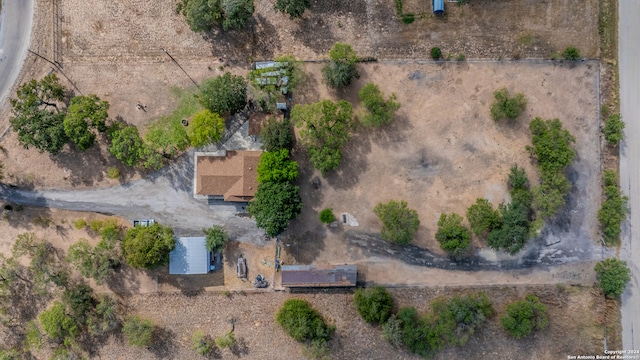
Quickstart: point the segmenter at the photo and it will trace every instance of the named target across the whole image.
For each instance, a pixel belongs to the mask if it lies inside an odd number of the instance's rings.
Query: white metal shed
[[[210,253],[206,248],[206,237],[180,237],[176,239],[176,245],[173,251],[170,252],[169,274],[205,274],[209,272],[211,260]]]

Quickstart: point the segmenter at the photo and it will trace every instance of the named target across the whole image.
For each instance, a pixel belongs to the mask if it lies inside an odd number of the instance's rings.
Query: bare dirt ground
[[[569,45],[577,46],[586,57],[597,57],[597,0],[538,2],[516,0],[507,2],[477,1],[462,7],[447,2],[447,15],[438,19],[431,15],[428,2],[406,1],[405,12],[425,13],[412,24],[406,25],[396,18],[393,0],[360,0],[352,2],[316,1],[302,19],[293,22],[283,14],[274,12],[271,0],[255,1],[256,12],[246,31],[214,32],[203,36],[191,32],[181,16],[175,13],[176,0],[152,2],[138,0],[93,2],[91,6],[80,0],[36,1],[34,27],[31,49],[51,60],[62,63],[64,72],[72,81],[64,84],[78,93],[94,93],[111,103],[110,115],[140,126],[171,110],[175,103],[169,90],[174,86],[191,86],[191,81],[160,49],[165,48],[195,81],[220,74],[217,66],[228,63],[227,70],[244,75],[250,60],[271,58],[275,55],[290,53],[305,59],[326,58],[327,51],[337,41],[348,42],[363,56],[374,56],[382,59],[405,58],[428,58],[430,47],[440,46],[445,55],[463,53],[469,58],[547,57]],[[16,184],[48,188],[71,188],[117,185],[105,175],[107,167],[118,165],[107,152],[104,144],[83,154],[65,152],[54,158],[19,146],[14,133],[10,132],[1,140],[4,151],[0,156],[9,179]],[[45,76],[54,67],[30,54],[17,83]],[[0,109],[0,128],[7,128],[10,111],[7,101]],[[146,174],[121,168],[124,182]],[[135,109],[137,100],[149,107],[147,113]]]
[[[232,292],[228,294],[209,292],[197,295],[171,294],[135,295],[128,300],[127,313],[140,315],[151,319],[161,328],[156,334],[157,343],[149,349],[139,349],[126,346],[121,338],[112,337],[92,354],[92,358],[127,359],[202,359],[190,349],[190,337],[197,328],[214,337],[221,335],[232,329],[231,321],[235,321],[234,332],[239,345],[231,350],[217,350],[213,358],[232,359],[236,358],[253,359],[303,359],[302,346],[287,336],[275,322],[275,313],[285,300],[291,298],[306,298],[337,330],[331,343],[331,359],[420,359],[404,349],[397,349],[388,344],[382,337],[379,329],[366,324],[355,311],[351,293],[292,294],[280,292]],[[602,348],[603,322],[606,317],[611,321],[611,311],[605,314],[611,304],[606,304],[599,292],[587,287],[530,286],[526,287],[444,288],[418,289],[391,289],[397,307],[414,306],[421,312],[429,310],[429,302],[437,297],[482,290],[488,293],[498,314],[502,314],[507,303],[528,293],[536,294],[548,306],[550,324],[548,328],[527,339],[514,340],[506,336],[499,324],[499,315],[488,320],[486,325],[473,336],[465,347],[447,349],[436,355],[435,359],[517,359],[566,359],[568,355],[598,354]],[[608,348],[619,348],[619,335],[608,330]]]
[[[337,41],[351,43],[360,55],[386,59],[426,59],[432,46],[440,46],[446,55],[464,53],[467,58],[541,58],[574,44],[587,57],[597,57],[597,1],[475,1],[463,8],[446,2],[447,14],[443,19],[430,16],[428,2],[405,1],[405,12],[426,13],[412,25],[403,25],[396,17],[392,0],[316,1],[302,19],[294,22],[274,10],[270,0],[256,0],[256,13],[247,31],[208,34],[205,38],[192,32],[174,11],[176,2],[131,0],[87,3],[79,0],[37,0],[31,49],[64,66],[65,85],[81,94],[95,93],[111,103],[110,115],[141,127],[172,109],[171,86],[189,87],[193,83],[159,48],[166,48],[196,82],[219,74],[218,65],[237,74],[245,74],[249,62],[288,53],[307,59],[324,59],[329,48]],[[422,225],[417,244],[435,249],[433,225],[440,210],[461,212],[479,195],[498,202],[506,198],[504,179],[509,166],[517,160],[533,175],[523,147],[528,138],[525,121],[513,126],[491,123],[486,120],[492,91],[506,84],[530,97],[528,116],[559,117],[578,138],[579,153],[588,162],[599,148],[586,141],[595,125],[583,121],[592,107],[593,70],[580,65],[573,69],[557,65],[525,73],[512,64],[492,65],[509,71],[478,71],[484,65],[471,63],[427,65],[372,64],[361,68],[363,78],[347,93],[339,95],[355,103],[357,88],[369,80],[385,85],[384,91],[395,91],[403,104],[399,123],[387,133],[360,132],[347,150],[354,174],[342,171],[323,181],[321,194],[306,193],[309,206],[296,226],[308,220],[300,242],[293,241],[283,248],[286,262],[357,262],[362,272],[360,281],[387,284],[394,283],[443,285],[552,283],[593,284],[592,263],[545,269],[499,272],[454,272],[407,265],[395,259],[371,257],[344,242],[344,229],[326,229],[317,223],[317,211],[325,206],[344,208],[339,197],[351,194],[349,211],[357,215],[362,227],[377,229],[371,210],[377,201],[406,195],[412,207],[420,207]],[[248,256],[250,279],[258,273],[271,277],[274,247],[232,243],[226,251],[223,271],[201,279],[170,277],[165,269],[145,273],[123,267],[116,280],[96,290],[119,294],[129,306],[128,312],[150,317],[161,327],[156,348],[140,350],[125,346],[121,339],[111,339],[104,347],[96,348],[93,358],[168,358],[183,359],[198,358],[188,349],[191,332],[199,327],[215,337],[231,329],[227,320],[237,318],[236,335],[244,346],[218,354],[223,358],[245,357],[250,359],[301,358],[301,346],[285,336],[273,321],[275,311],[289,295],[284,293],[252,293],[250,284],[235,278],[235,258],[241,253]],[[530,339],[515,342],[505,336],[495,318],[465,349],[444,351],[438,358],[559,358],[601,348],[602,297],[588,288],[543,286],[530,290],[522,287],[489,289],[499,312],[508,301],[529,291],[537,292],[550,307],[552,328]],[[54,158],[21,148],[11,131],[0,142],[5,173],[10,182],[34,188],[80,188],[119,185],[105,176],[107,167],[117,165],[103,144],[82,155],[68,151]],[[412,358],[410,353],[394,349],[356,315],[349,294],[297,294],[310,300],[339,330],[332,346],[334,358]],[[63,250],[82,236],[96,243],[95,235],[73,228],[72,221],[99,215],[26,208],[21,212],[11,212],[0,225],[0,251],[7,254],[17,233],[32,230]],[[399,305],[411,304],[424,310],[431,298],[459,290],[433,289],[393,290]],[[54,70],[48,63],[29,55],[18,82],[41,77]],[[320,95],[332,96],[321,83],[317,65],[309,65],[309,88],[300,100],[317,101]],[[389,175],[383,191],[369,191],[376,180],[369,175]],[[0,107],[0,130],[7,128],[10,110],[6,103]],[[580,202],[592,191],[593,183],[578,184]],[[591,242],[592,228],[583,222],[577,235]],[[147,175],[122,168],[123,181]],[[49,227],[33,224],[37,217],[53,219]],[[377,157],[393,162],[395,167],[384,170]],[[593,214],[579,213],[569,218],[576,224],[579,216],[593,220]],[[148,106],[147,113],[135,109],[136,100]],[[434,127],[436,109],[444,120]],[[359,191],[351,193],[355,181],[361,182]],[[222,289],[237,289],[227,298]],[[621,347],[614,337],[608,347]],[[303,172],[303,181],[308,181],[313,174]],[[434,180],[432,175],[445,173],[442,180]],[[412,142],[410,152],[402,142]],[[575,93],[572,99],[558,96]],[[580,204],[593,211],[598,207]],[[452,199],[444,204],[439,197]]]
[[[308,81],[298,101],[304,103],[326,98],[343,98],[357,104],[357,90],[367,82],[378,83],[385,94],[396,93],[402,106],[393,125],[382,129],[358,129],[344,151],[343,162],[338,170],[323,177],[312,169],[301,148],[297,156],[301,164],[301,193],[306,205],[301,216],[290,229],[290,242],[300,238],[302,243],[310,240],[314,245],[306,246],[302,262],[321,261],[345,262],[363,258],[362,254],[345,251],[345,233],[350,231],[377,232],[382,225],[373,212],[375,204],[393,199],[407,201],[410,208],[417,209],[421,224],[413,244],[437,252],[442,252],[434,238],[440,214],[454,212],[461,214],[479,197],[487,198],[495,205],[508,201],[506,179],[510,167],[515,164],[525,168],[533,184],[537,182],[537,172],[525,146],[532,142],[528,124],[533,117],[559,118],[575,137],[577,157],[568,174],[574,186],[565,209],[543,232],[545,240],[552,242],[560,238],[562,243],[545,251],[560,251],[554,256],[589,260],[600,256],[600,249],[596,246],[597,228],[595,212],[599,204],[599,184],[600,160],[597,83],[598,63],[563,64],[557,63],[460,63],[454,62],[420,64],[409,62],[360,65],[361,77],[345,91],[331,92],[321,83],[320,64],[307,64]],[[489,111],[494,91],[503,87],[526,94],[528,101],[526,112],[516,121],[497,123],[490,118]],[[333,209],[335,214],[352,213],[358,220],[361,227],[353,228],[341,224],[334,228],[320,225],[317,212],[326,207]],[[496,260],[512,258],[482,249],[475,254],[482,258]],[[532,241],[524,253],[542,246],[539,241]],[[314,178],[320,179],[321,185],[317,190],[311,183]],[[486,247],[476,239],[474,246]]]

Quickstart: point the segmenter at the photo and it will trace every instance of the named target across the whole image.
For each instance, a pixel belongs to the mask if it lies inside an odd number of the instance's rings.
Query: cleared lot
[[[308,64],[309,77],[305,92],[297,102],[309,102],[328,97],[343,98],[357,104],[357,90],[366,82],[378,83],[385,94],[396,93],[402,106],[394,125],[381,129],[358,129],[344,152],[343,162],[339,170],[323,178],[310,167],[301,151],[298,156],[302,163],[301,190],[306,206],[300,219],[290,231],[291,238],[310,239],[317,245],[308,245],[310,255],[300,261],[313,261],[315,257],[341,262],[357,255],[344,250],[345,231],[377,232],[382,226],[373,212],[375,204],[393,199],[407,201],[410,207],[417,210],[421,224],[413,244],[440,252],[435,236],[439,214],[453,212],[461,214],[479,197],[489,198],[495,205],[508,200],[506,180],[509,169],[514,163],[524,167],[533,183],[537,183],[537,172],[525,147],[532,142],[528,124],[533,117],[559,118],[576,138],[576,158],[567,175],[574,185],[564,209],[544,231],[542,238],[531,242],[519,256],[542,251],[543,255],[567,260],[588,259],[598,256],[596,211],[600,201],[600,149],[597,94],[598,63],[533,63],[455,62],[419,64],[411,62],[360,65],[362,77],[344,92],[331,93],[321,84],[320,65]],[[495,90],[503,87],[526,94],[529,102],[525,113],[515,122],[494,122],[488,114]],[[333,208],[336,214],[344,212],[354,214],[360,223],[358,228],[341,227],[328,229],[319,223],[318,212],[325,207]],[[482,250],[477,254],[489,260],[508,257]],[[312,186],[312,178],[322,179],[318,190]],[[333,244],[316,250],[322,241]],[[545,241],[554,242],[558,244],[545,248]]]

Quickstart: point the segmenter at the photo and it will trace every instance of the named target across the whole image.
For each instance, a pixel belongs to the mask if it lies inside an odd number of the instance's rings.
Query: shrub
[[[75,221],[74,222],[74,227],[79,230],[84,229],[86,228],[87,224],[86,220],[81,218]]]
[[[497,121],[507,118],[508,119],[513,120],[520,116],[525,109],[527,104],[527,100],[523,93],[517,93],[512,97],[509,96],[509,92],[505,87],[494,92],[495,101],[491,106],[490,112],[493,119]]]
[[[279,122],[276,118],[269,118],[263,127],[262,127],[260,135],[262,140],[264,150],[268,152],[276,151],[282,149],[292,150],[294,143],[294,138],[292,126],[288,119]]]
[[[500,227],[501,223],[500,211],[493,209],[491,202],[487,199],[477,198],[475,204],[471,205],[467,210],[466,213],[472,232],[478,236],[484,235],[492,230]]]
[[[331,208],[325,208],[320,212],[319,217],[321,222],[325,224],[329,224],[333,222],[335,218],[334,214]]]
[[[120,172],[118,168],[116,167],[109,167],[107,170],[107,177],[111,179],[118,179],[120,176]]]
[[[559,119],[545,120],[537,117],[531,121],[529,126],[532,136],[532,140],[533,146],[527,146],[526,149],[535,157],[542,172],[556,172],[561,171],[571,163],[575,155],[575,151],[572,147],[572,143],[575,143],[575,137],[569,133],[566,129],[563,129],[562,123]]]
[[[380,126],[390,124],[394,119],[395,113],[400,107],[400,103],[396,101],[396,95],[392,93],[387,101],[384,100],[383,95],[378,86],[372,83],[368,83],[359,90],[359,98],[363,103],[366,110],[366,113],[362,120],[362,123],[367,126]]]
[[[437,60],[441,58],[442,57],[442,53],[440,48],[438,47],[435,47],[431,48],[431,56],[433,60]]]
[[[234,75],[227,72],[223,75],[212,79],[205,80],[200,87],[200,92],[198,99],[202,106],[207,109],[212,113],[216,113],[222,115],[233,114],[241,110],[245,107],[247,99],[247,84],[243,77]]]
[[[276,316],[277,323],[282,326],[286,333],[294,339],[300,342],[318,340],[328,341],[335,328],[326,324],[320,315],[307,301],[299,299],[291,299],[286,301],[282,307],[278,312]]]
[[[133,267],[138,268],[153,269],[159,266],[166,265],[169,261],[169,253],[175,248],[175,240],[172,228],[156,223],[146,227],[136,227],[128,229],[121,243],[122,254],[128,264]]]
[[[599,282],[599,284],[606,296],[616,298],[620,296],[624,291],[628,282],[631,280],[630,275],[631,273],[626,262],[613,258],[609,258],[597,263],[594,269],[597,275]]]
[[[563,51],[562,56],[567,60],[576,60],[580,58],[580,54],[578,49],[572,46],[569,46]]]
[[[391,314],[391,312],[393,305],[393,300],[391,295],[384,287],[378,286],[373,288],[359,289],[354,293],[354,300],[357,310],[364,320],[370,323],[377,323],[381,324],[385,323]]]
[[[199,147],[219,141],[225,130],[225,121],[217,113],[213,113],[206,109],[195,114],[189,126],[188,133],[189,140],[192,146]]]
[[[236,341],[233,331],[230,331],[225,334],[216,338],[215,341],[216,345],[222,349],[229,348],[230,348],[235,345]]]
[[[468,229],[461,224],[463,219],[460,215],[453,213],[449,214],[441,214],[438,224],[438,229],[435,235],[436,239],[440,244],[441,248],[447,252],[451,256],[455,258],[463,257],[466,254],[470,244],[470,234]]]
[[[331,63],[322,68],[322,72],[326,81],[328,86],[334,88],[340,88],[348,86],[351,82],[352,78],[359,78],[359,74],[356,69],[356,65],[358,58],[356,53],[349,44],[341,43],[336,43],[332,48],[329,53],[331,59]]]
[[[410,24],[414,22],[415,20],[415,14],[411,13],[405,13],[402,15],[402,19],[403,23],[408,24]]]
[[[613,114],[608,117],[605,123],[604,131],[604,136],[607,142],[611,145],[617,145],[623,139],[624,135],[623,131],[626,124],[621,120],[620,114]]]
[[[93,219],[92,221],[91,219],[89,226],[92,231],[96,232],[100,232],[102,229],[104,225],[104,222],[101,220],[97,219]]]
[[[403,342],[403,329],[402,320],[397,317],[396,314],[392,314],[387,321],[387,322],[382,325],[382,333],[384,338],[391,344],[396,347],[402,346]]]
[[[203,230],[206,236],[206,247],[207,251],[215,251],[223,249],[228,239],[228,235],[222,226],[214,226]]]
[[[466,58],[467,57],[463,54],[461,53],[457,55],[456,58],[457,61],[464,61]]]
[[[606,198],[598,212],[597,216],[603,232],[603,238],[604,242],[607,246],[611,246],[619,244],[620,240],[621,225],[628,211],[627,202],[628,204],[628,197],[621,194],[618,184],[617,174],[611,170],[605,170],[604,175],[604,192]]]
[[[200,355],[206,356],[212,352],[213,348],[213,343],[209,336],[205,335],[205,333],[201,330],[197,330],[192,334],[191,348],[195,351]]]
[[[299,175],[297,162],[290,160],[289,155],[289,150],[285,149],[281,149],[271,152],[264,152],[261,154],[259,162],[256,169],[258,175],[257,179],[259,183],[274,182],[280,183],[293,181],[297,179]]]
[[[503,327],[509,334],[517,339],[530,335],[534,329],[540,330],[544,328],[548,325],[547,312],[546,306],[540,302],[536,296],[529,294],[522,300],[514,302],[508,305],[506,309],[506,313],[502,316],[500,320]]]
[[[137,316],[128,316],[126,319],[122,328],[122,332],[126,339],[129,345],[140,347],[145,347],[151,345],[152,341],[152,338],[155,327],[151,321]]]
[[[384,239],[392,241],[402,245],[405,245],[412,241],[414,234],[418,230],[420,222],[416,211],[408,208],[406,201],[402,201],[398,202],[391,199],[387,204],[380,203],[375,206],[374,212],[383,223],[383,227],[381,231],[381,235]]]
[[[57,342],[63,342],[66,344],[71,344],[80,333],[80,329],[76,321],[66,313],[65,305],[57,301],[50,308],[39,315],[39,320],[42,325],[44,330],[49,336],[53,340]]]

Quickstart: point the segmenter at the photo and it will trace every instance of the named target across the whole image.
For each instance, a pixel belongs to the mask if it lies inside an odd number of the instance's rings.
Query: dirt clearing
[[[316,245],[305,246],[307,257],[300,260],[307,262],[333,259],[337,263],[361,258],[362,254],[346,251],[344,246],[336,246],[348,231],[378,232],[381,226],[373,211],[375,204],[393,199],[407,201],[410,208],[417,209],[421,224],[413,244],[437,252],[442,252],[434,238],[440,214],[454,212],[462,215],[477,198],[487,198],[495,205],[509,200],[506,182],[509,169],[514,164],[525,168],[533,184],[537,183],[537,171],[525,147],[532,142],[528,124],[537,115],[544,119],[559,118],[576,139],[576,158],[567,175],[574,185],[565,208],[545,230],[543,241],[532,241],[520,255],[542,248],[556,258],[588,260],[600,255],[600,249],[596,246],[597,232],[595,212],[599,205],[599,185],[600,159],[597,84],[598,80],[598,64],[594,62],[566,64],[553,62],[531,63],[489,62],[453,62],[420,64],[410,62],[359,65],[362,77],[345,91],[331,92],[322,84],[320,72],[321,65],[307,64],[308,80],[304,94],[295,100],[304,103],[327,98],[344,98],[357,104],[357,90],[367,82],[377,83],[385,94],[396,93],[402,106],[393,125],[380,129],[358,129],[343,153],[343,162],[338,170],[324,177],[313,171],[301,149],[296,158],[301,161],[301,192],[305,205],[302,215],[289,230],[292,240],[299,238],[302,243],[312,240]],[[488,113],[494,91],[502,87],[525,94],[528,99],[527,110],[515,121],[494,122]],[[334,228],[321,226],[317,212],[326,207],[332,208],[336,214],[351,213],[358,219],[360,226],[354,228],[341,224]],[[508,255],[482,250],[475,254],[487,260],[511,259]],[[552,247],[544,247],[546,241],[562,240]],[[320,179],[321,185],[317,190],[312,183],[314,178]],[[486,247],[476,239],[475,246]]]

